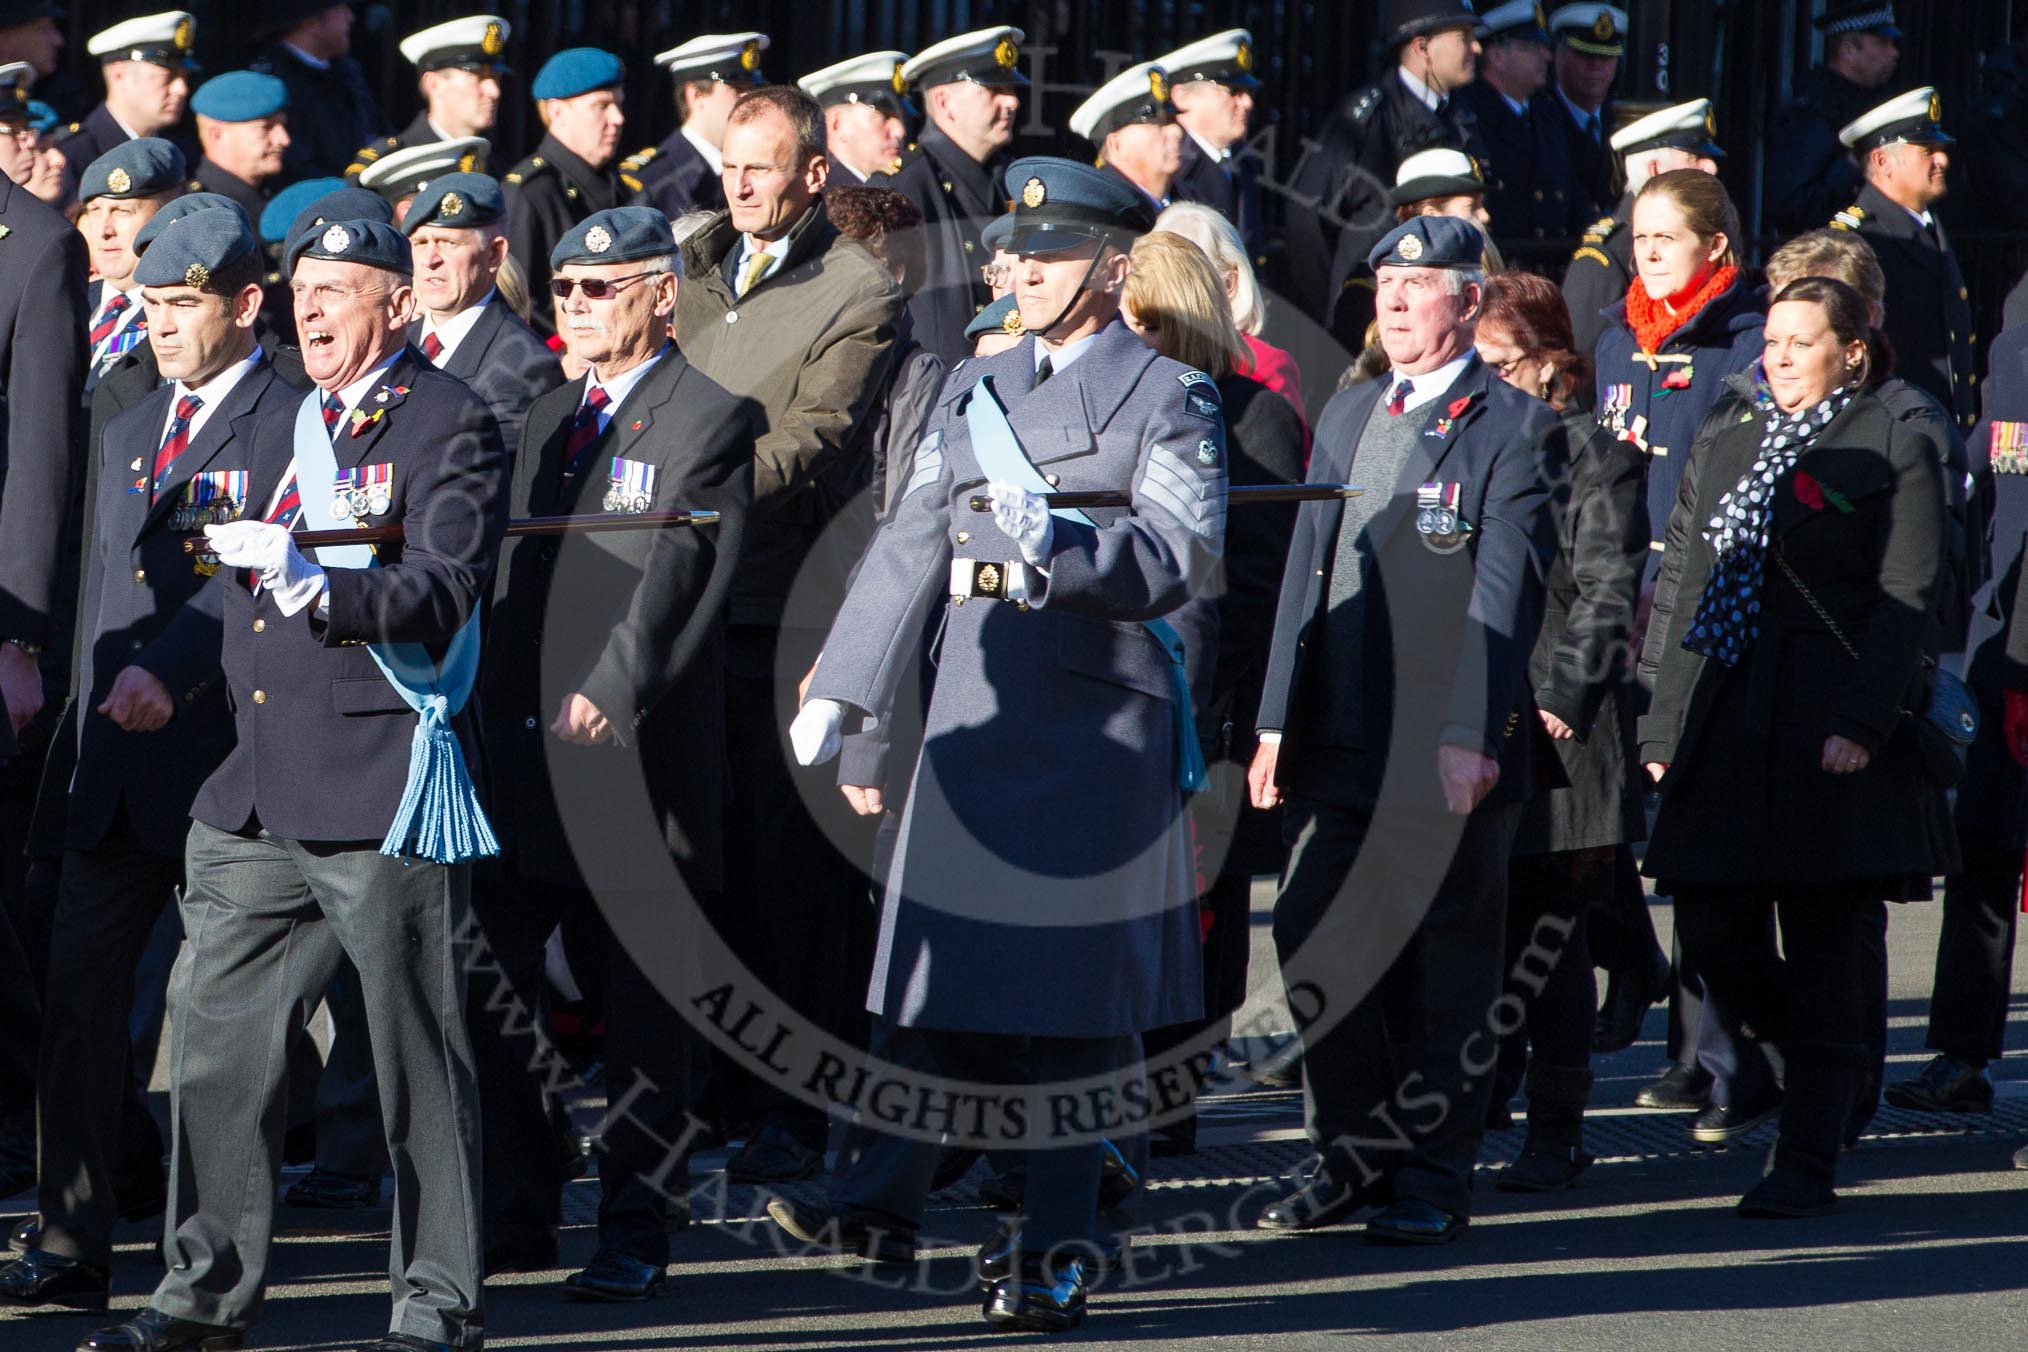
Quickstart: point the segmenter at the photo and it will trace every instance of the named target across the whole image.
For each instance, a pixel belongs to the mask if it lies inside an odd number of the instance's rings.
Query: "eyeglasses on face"
[[[660,273],[643,272],[615,278],[556,278],[551,280],[550,287],[553,296],[560,300],[569,298],[573,290],[581,288],[586,298],[594,301],[608,299],[620,290],[622,284]]]

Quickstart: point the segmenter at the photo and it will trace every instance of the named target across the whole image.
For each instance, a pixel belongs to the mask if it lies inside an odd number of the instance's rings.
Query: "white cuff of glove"
[[[262,583],[270,592],[277,606],[285,616],[293,616],[314,604],[327,614],[328,608],[324,603],[329,589],[324,569],[301,559],[300,554],[293,554],[303,571],[279,570],[272,575],[263,574]]]
[[[840,749],[844,707],[836,701],[819,698],[806,701],[790,725],[788,736],[798,764],[808,767],[823,763],[835,757]]]

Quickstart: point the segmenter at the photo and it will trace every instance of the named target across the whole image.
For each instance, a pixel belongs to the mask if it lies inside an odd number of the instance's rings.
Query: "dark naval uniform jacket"
[[[894,511],[875,537],[829,635],[808,693],[887,719],[904,684],[912,696],[924,619],[944,612],[939,658],[911,793],[887,881],[868,1008],[895,1024],[935,1030],[1091,1038],[1122,1035],[1198,1017],[1202,1001],[1199,927],[1179,776],[1180,737],[1196,737],[1189,707],[1179,708],[1169,656],[1139,621],[1173,613],[1203,587],[1222,550],[1225,485],[1223,413],[1211,378],[1160,356],[1115,322],[1047,383],[1034,386],[1035,340],[952,371]],[[1020,553],[991,517],[967,507],[987,479],[974,453],[966,412],[989,376],[1027,458],[1061,491],[1130,491],[1133,507],[1090,510],[1092,525],[1056,520],[1048,573],[1023,607],[983,595],[953,604],[954,562],[983,586]]]
[[[546,134],[534,153],[517,164],[503,179],[509,249],[527,276],[531,305],[530,326],[546,340],[554,334],[554,312],[549,290],[551,249],[571,228],[593,214],[625,203],[641,187],[638,181],[622,175],[615,165],[596,170],[550,135]]]
[[[80,121],[69,123],[64,131],[55,135],[54,144],[65,156],[61,201],[66,204],[76,201],[79,180],[85,168],[100,156],[131,139],[102,101]],[[185,157],[185,164],[195,165],[201,154],[195,138],[179,125],[154,134],[175,143]]]
[[[187,191],[203,191],[217,193],[227,197],[238,205],[256,227],[271,194],[266,188],[256,186],[204,158],[199,161],[194,177],[187,186]],[[283,177],[278,177],[275,182],[286,181],[286,169]]]
[[[723,210],[726,206],[722,179],[698,149],[677,128],[656,146],[648,147],[621,161],[620,172],[639,180],[639,201],[660,210],[673,221],[691,210]]]
[[[398,150],[445,140],[431,124],[426,109],[418,113],[409,125],[398,133],[376,138],[358,149],[342,173],[345,178],[354,179],[377,160]],[[513,161],[488,139],[489,147],[480,171],[499,179],[512,167]]]
[[[4,423],[0,423],[0,637],[42,645],[69,643],[69,635],[54,632],[62,535],[71,495],[81,481],[83,430],[78,394],[86,369],[86,254],[83,238],[62,215],[10,180],[0,181],[0,332],[0,398],[4,398]]]
[[[524,422],[532,402],[563,383],[562,367],[557,356],[497,293],[439,369],[465,382],[486,402],[500,428],[504,448],[513,456],[520,449]],[[419,319],[409,326],[409,340],[420,345],[424,325]]]
[[[1378,802],[1392,742],[1423,758],[1408,777],[1433,789],[1438,746],[1457,745],[1499,761],[1500,775],[1484,804],[1522,802],[1532,791],[1542,732],[1529,680],[1529,661],[1544,611],[1544,573],[1554,548],[1548,486],[1537,452],[1557,421],[1547,406],[1511,388],[1474,357],[1443,395],[1416,411],[1424,426],[1414,453],[1395,484],[1362,483],[1355,451],[1387,379],[1364,382],[1334,396],[1318,422],[1309,480],[1355,484],[1389,499],[1364,532],[1373,550],[1362,617],[1361,746],[1324,746],[1326,624],[1343,512],[1337,500],[1301,505],[1284,575],[1257,728],[1281,733],[1277,781],[1288,792],[1357,810]],[[1462,548],[1439,554],[1418,526],[1418,487],[1433,483],[1456,487],[1458,517],[1472,528]]]
[[[389,122],[378,106],[358,61],[350,56],[340,56],[321,69],[306,63],[279,39],[267,43],[249,67],[280,79],[287,89],[289,145],[284,154],[284,167],[278,181],[286,183],[314,177],[340,175],[357,148],[388,132]]]
[[[1368,250],[1396,222],[1387,198],[1401,160],[1420,150],[1444,145],[1482,156],[1474,117],[1456,98],[1445,101],[1435,112],[1404,83],[1396,66],[1374,83],[1355,92],[1330,115],[1295,169],[1286,229],[1288,293],[1321,322],[1329,322],[1341,287]]]
[[[992,298],[979,270],[992,256],[978,240],[984,226],[1007,211],[1009,194],[1000,177],[1005,165],[1000,159],[981,165],[933,125],[929,125],[916,143],[911,143],[888,171],[871,175],[867,184],[903,193],[922,211],[928,250],[926,281],[908,305],[917,341],[951,365],[971,355],[972,345],[962,331]]]
[[[1236,227],[1257,270],[1265,270],[1267,249],[1259,163],[1243,144],[1233,147],[1227,160],[1213,159],[1187,130],[1182,139],[1182,162],[1170,186],[1170,200],[1202,203],[1215,209]]]
[[[1605,311],[1624,298],[1633,278],[1631,215],[1634,197],[1631,193],[1624,196],[1611,214],[1584,226],[1579,244],[1566,268],[1562,284],[1563,295],[1572,320],[1573,334],[1579,352],[1594,353],[1600,337],[1611,324]]]
[[[1896,353],[1895,373],[1933,395],[1968,430],[1976,418],[1974,332],[1966,284],[1939,220],[1925,228],[1910,212],[1889,200],[1870,183],[1861,188],[1854,204],[1836,213],[1831,228],[1857,231],[1877,255],[1886,279],[1884,330]]]
[[[231,749],[235,732],[218,666],[223,590],[206,585],[219,568],[183,551],[182,542],[209,521],[233,520],[245,510],[198,519],[194,491],[202,476],[248,469],[256,422],[280,408],[293,413],[302,391],[283,382],[264,356],[231,390],[177,460],[155,501],[132,487],[148,475],[176,398],[173,386],[163,385],[108,423],[96,453],[93,517],[80,618],[81,656],[66,732],[76,740],[77,763],[69,780],[65,848],[90,850],[104,838],[122,805],[138,844],[153,852],[180,857],[196,792]],[[158,732],[128,733],[97,711],[122,668],[138,665],[164,682],[176,704],[175,716]],[[186,605],[197,607],[209,623],[186,623],[171,640],[172,623]]]
[[[1457,90],[1453,97],[1474,115],[1487,159],[1485,168],[1489,184],[1485,202],[1492,219],[1491,231],[1498,239],[1520,241],[1570,238],[1580,232],[1589,195],[1575,191],[1569,144],[1560,127],[1536,102],[1526,103],[1522,114],[1516,114],[1500,92],[1482,79]]]
[[[1769,124],[1766,163],[1779,169],[1767,177],[1767,216],[1782,233],[1795,234],[1819,227],[1827,217],[1849,203],[1864,184],[1863,168],[1837,136],[1841,129],[1883,101],[1891,89],[1863,89],[1822,66],[1814,66],[1796,81],[1794,100]]]
[[[593,840],[581,828],[598,813],[580,808],[568,829],[558,802],[596,803],[612,796],[615,774],[641,776],[664,843],[691,890],[715,892],[722,888],[722,823],[727,780],[722,691],[727,610],[751,498],[757,411],[705,377],[671,345],[617,407],[576,480],[563,479],[565,447],[586,385],[582,377],[540,398],[529,411],[526,444],[515,460],[511,504],[514,516],[626,514],[634,511],[709,510],[722,514],[712,526],[560,537],[526,537],[510,543],[493,588],[481,691],[497,828],[517,875],[583,889],[620,860],[582,856]],[[613,725],[628,768],[612,746],[581,748],[561,742],[548,731],[564,696],[582,692]],[[623,473],[651,472],[645,505],[610,496],[616,459]]]
[[[436,657],[485,601],[504,524],[509,465],[491,414],[474,393],[411,350],[402,352],[359,406],[381,414],[353,435],[349,414],[333,445],[338,469],[391,466],[391,508],[372,522],[405,527],[405,542],[379,546],[375,568],[328,567],[328,615],[318,618],[315,606],[284,617],[265,588],[254,592],[245,569],[223,569],[213,580],[223,624],[222,666],[237,736],[233,750],[198,792],[191,816],[222,831],[241,832],[253,823],[292,841],[379,842],[393,821],[405,790],[417,717],[364,647],[377,642],[421,642]],[[263,520],[292,463],[297,400],[261,417],[254,427],[247,514]],[[304,529],[330,527],[331,485],[301,484]],[[451,721],[475,780],[482,774],[475,710],[470,702]],[[184,629],[218,624],[190,605],[172,627],[171,641],[202,648]],[[170,683],[172,689],[191,689],[195,672]]]

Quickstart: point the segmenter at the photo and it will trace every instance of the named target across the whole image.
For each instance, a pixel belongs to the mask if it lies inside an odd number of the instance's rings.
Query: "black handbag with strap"
[[[1925,654],[1923,659],[1925,700],[1923,710],[1901,710],[1903,719],[1908,723],[1926,778],[1938,788],[1954,788],[1964,776],[1968,754],[1980,726],[1977,702],[1967,684]],[[1856,662],[1860,656],[1841,628],[1790,565],[1779,549],[1771,551],[1780,567],[1822,623]]]

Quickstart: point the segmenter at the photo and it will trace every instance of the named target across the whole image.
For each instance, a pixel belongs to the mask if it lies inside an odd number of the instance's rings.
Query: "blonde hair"
[[[1771,291],[1778,292],[1789,283],[1810,276],[1829,277],[1847,284],[1872,304],[1882,304],[1885,294],[1885,275],[1873,249],[1862,237],[1850,232],[1820,229],[1803,233],[1781,246],[1767,260],[1763,271]]]
[[[1220,273],[1222,283],[1230,288],[1229,306],[1235,325],[1242,334],[1258,336],[1265,327],[1265,304],[1257,277],[1238,230],[1224,215],[1201,203],[1178,202],[1162,210],[1155,223],[1155,230],[1180,235],[1200,247]]]
[[[1156,231],[1137,239],[1129,255],[1131,266],[1124,291],[1124,304],[1143,325],[1154,330],[1155,345],[1162,355],[1221,379],[1248,360],[1248,352],[1228,308],[1222,282],[1209,257],[1192,241],[1176,232]]]

